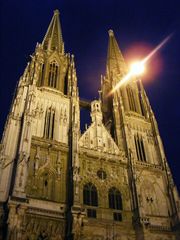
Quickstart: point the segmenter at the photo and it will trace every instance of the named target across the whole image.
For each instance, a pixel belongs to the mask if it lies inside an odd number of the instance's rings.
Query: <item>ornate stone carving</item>
[[[23,228],[22,230],[24,216],[25,210],[23,207],[22,209],[20,205],[12,205],[11,207],[10,205],[10,210],[8,218],[8,239],[11,240],[17,240],[21,239],[22,235]]]
[[[61,174],[62,164],[61,154],[60,150],[57,154],[57,172],[59,178]]]
[[[37,217],[35,217],[27,216],[24,224],[23,235],[24,240],[47,240],[63,240],[64,225],[62,222],[45,219]]]
[[[74,214],[73,219],[73,228],[74,240],[80,240],[81,238],[81,231],[83,219],[80,213],[76,214]]]

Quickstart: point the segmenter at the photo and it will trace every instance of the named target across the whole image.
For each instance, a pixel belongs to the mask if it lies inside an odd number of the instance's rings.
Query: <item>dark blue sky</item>
[[[0,95],[1,116],[0,121],[0,133],[2,133],[5,120],[8,113],[14,90],[16,84],[25,67],[30,55],[34,50],[36,42],[41,42],[53,14],[53,10],[58,8],[60,12],[61,22],[66,52],[74,53],[75,57],[78,79],[78,83],[80,90],[80,96],[84,98],[92,99],[98,96],[97,91],[100,86],[100,75],[105,73],[105,68],[107,51],[108,37],[107,31],[112,27],[122,52],[127,56],[135,46],[147,45],[154,47],[165,37],[174,31],[173,37],[168,43],[152,61],[149,65],[149,73],[156,70],[158,62],[161,61],[161,70],[159,74],[155,74],[153,81],[145,84],[145,88],[156,117],[165,148],[165,151],[176,183],[180,190],[180,155],[179,151],[180,147],[180,143],[179,139],[180,133],[180,66],[180,13],[179,15],[180,4],[179,0],[164,1],[158,0],[154,1],[128,0],[123,1],[117,0],[98,0],[85,1],[63,0],[55,1],[33,0],[25,1],[1,0],[0,7],[0,64],[1,68],[0,75],[1,82]],[[136,48],[137,55],[140,50]]]

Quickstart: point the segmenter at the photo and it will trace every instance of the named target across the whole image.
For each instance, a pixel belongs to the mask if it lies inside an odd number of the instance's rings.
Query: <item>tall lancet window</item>
[[[89,184],[84,185],[83,190],[83,201],[85,205],[87,205],[92,206],[89,208],[87,208],[87,216],[90,218],[96,218],[96,209],[91,207],[93,206],[96,207],[98,206],[98,196],[96,186],[91,183],[87,183]]]
[[[83,192],[83,198],[84,204],[92,206],[98,206],[98,199],[97,190],[95,186],[91,183],[87,183],[89,184],[84,185]]]
[[[113,212],[113,219],[116,221],[122,221],[122,216],[121,211],[123,210],[122,201],[121,193],[120,192],[117,188],[113,187],[111,188],[110,188],[108,193],[109,203],[109,208],[116,210],[114,211]]]
[[[57,62],[54,61],[49,64],[49,69],[48,82],[48,86],[54,88],[58,87],[57,86],[57,82],[58,74],[59,67],[57,63]]]
[[[40,65],[39,78],[39,86],[42,86],[43,85],[44,75],[44,63],[41,63]]]
[[[137,158],[139,161],[143,161],[146,162],[146,156],[145,152],[144,143],[142,137],[141,138],[138,134],[134,136],[135,145],[136,149]]]
[[[131,111],[137,112],[136,102],[135,99],[134,93],[131,87],[128,86],[127,89],[127,94],[129,103],[129,107]]]
[[[113,187],[110,189],[109,190],[108,196],[109,200],[109,208],[114,209],[122,210],[122,200],[120,191],[114,187]]]
[[[55,114],[55,110],[52,108],[48,108],[50,109],[47,109],[45,118],[44,131],[44,137],[48,139],[53,139],[54,131]]]
[[[142,115],[145,116],[146,116],[146,113],[145,104],[143,100],[142,92],[142,88],[139,81],[137,81],[137,85],[139,94],[138,97],[139,95],[139,101]]]

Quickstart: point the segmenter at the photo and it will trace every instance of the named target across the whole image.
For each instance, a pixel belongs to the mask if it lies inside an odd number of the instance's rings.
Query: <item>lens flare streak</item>
[[[139,64],[144,65],[154,56],[157,52],[159,50],[169,41],[173,34],[172,32],[171,34],[164,39],[159,45],[158,43],[158,46],[153,49],[144,59],[139,62]],[[130,70],[114,87],[110,93],[111,94],[113,93],[125,83],[129,81],[131,77],[135,75],[134,72],[135,71]]]

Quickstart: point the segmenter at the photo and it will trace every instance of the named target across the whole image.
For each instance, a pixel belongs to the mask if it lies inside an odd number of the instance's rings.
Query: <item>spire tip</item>
[[[53,16],[50,23],[47,31],[44,38],[42,43],[42,47],[46,50],[48,50],[52,51],[57,50],[63,53],[64,53],[64,45],[63,41],[61,28],[59,16],[59,10],[55,8]]]
[[[54,11],[54,15],[59,15],[59,10],[57,9],[55,10]]]
[[[114,36],[114,33],[112,29],[111,29],[108,31],[109,35],[110,36]]]

